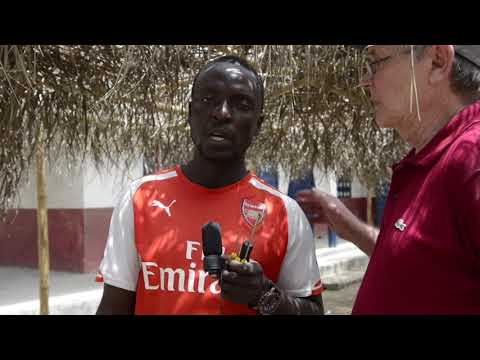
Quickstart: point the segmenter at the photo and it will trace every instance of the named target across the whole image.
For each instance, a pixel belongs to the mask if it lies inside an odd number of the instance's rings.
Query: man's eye
[[[251,109],[251,105],[247,102],[244,102],[240,103],[240,108],[243,110],[247,111]]]
[[[242,110],[247,111],[252,109],[252,105],[249,100],[244,99],[236,102],[237,106]]]

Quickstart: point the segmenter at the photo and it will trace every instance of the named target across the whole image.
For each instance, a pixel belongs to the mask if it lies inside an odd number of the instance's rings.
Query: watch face
[[[280,298],[280,293],[276,288],[272,288],[272,290],[265,294],[260,307],[259,308],[260,313],[264,315],[268,315],[274,312],[275,311],[279,304]]]

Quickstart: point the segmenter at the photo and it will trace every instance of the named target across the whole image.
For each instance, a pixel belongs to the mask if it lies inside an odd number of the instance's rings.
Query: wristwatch
[[[272,281],[271,283],[271,288],[262,294],[256,305],[252,307],[255,310],[262,315],[270,315],[274,314],[280,304],[281,298],[281,292]]]

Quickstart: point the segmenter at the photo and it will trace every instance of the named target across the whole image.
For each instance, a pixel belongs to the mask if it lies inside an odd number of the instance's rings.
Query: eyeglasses
[[[366,80],[372,80],[374,76],[378,70],[380,66],[380,64],[384,63],[394,58],[394,57],[398,55],[410,53],[411,50],[405,50],[398,52],[375,61],[371,62],[367,60],[364,65],[363,72],[363,79]]]

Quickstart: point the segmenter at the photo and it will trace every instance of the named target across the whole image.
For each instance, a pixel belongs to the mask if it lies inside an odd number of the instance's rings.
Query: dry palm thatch
[[[236,54],[246,57],[259,69],[264,78],[266,89],[266,119],[261,133],[249,153],[249,158],[255,167],[279,163],[296,174],[316,163],[341,175],[357,174],[369,187],[386,176],[385,168],[403,154],[405,147],[392,132],[379,130],[372,121],[370,104],[356,84],[363,59],[357,52],[340,45],[220,45],[110,46],[5,46],[0,46],[0,129],[2,133],[2,145],[0,151],[0,199],[2,208],[10,207],[15,194],[33,160],[39,129],[43,127],[45,151],[52,163],[60,154],[74,164],[89,155],[100,168],[106,160],[116,161],[123,154],[126,164],[144,154],[153,168],[183,161],[190,157],[191,148],[186,119],[191,84],[196,71],[209,59],[223,54]]]

